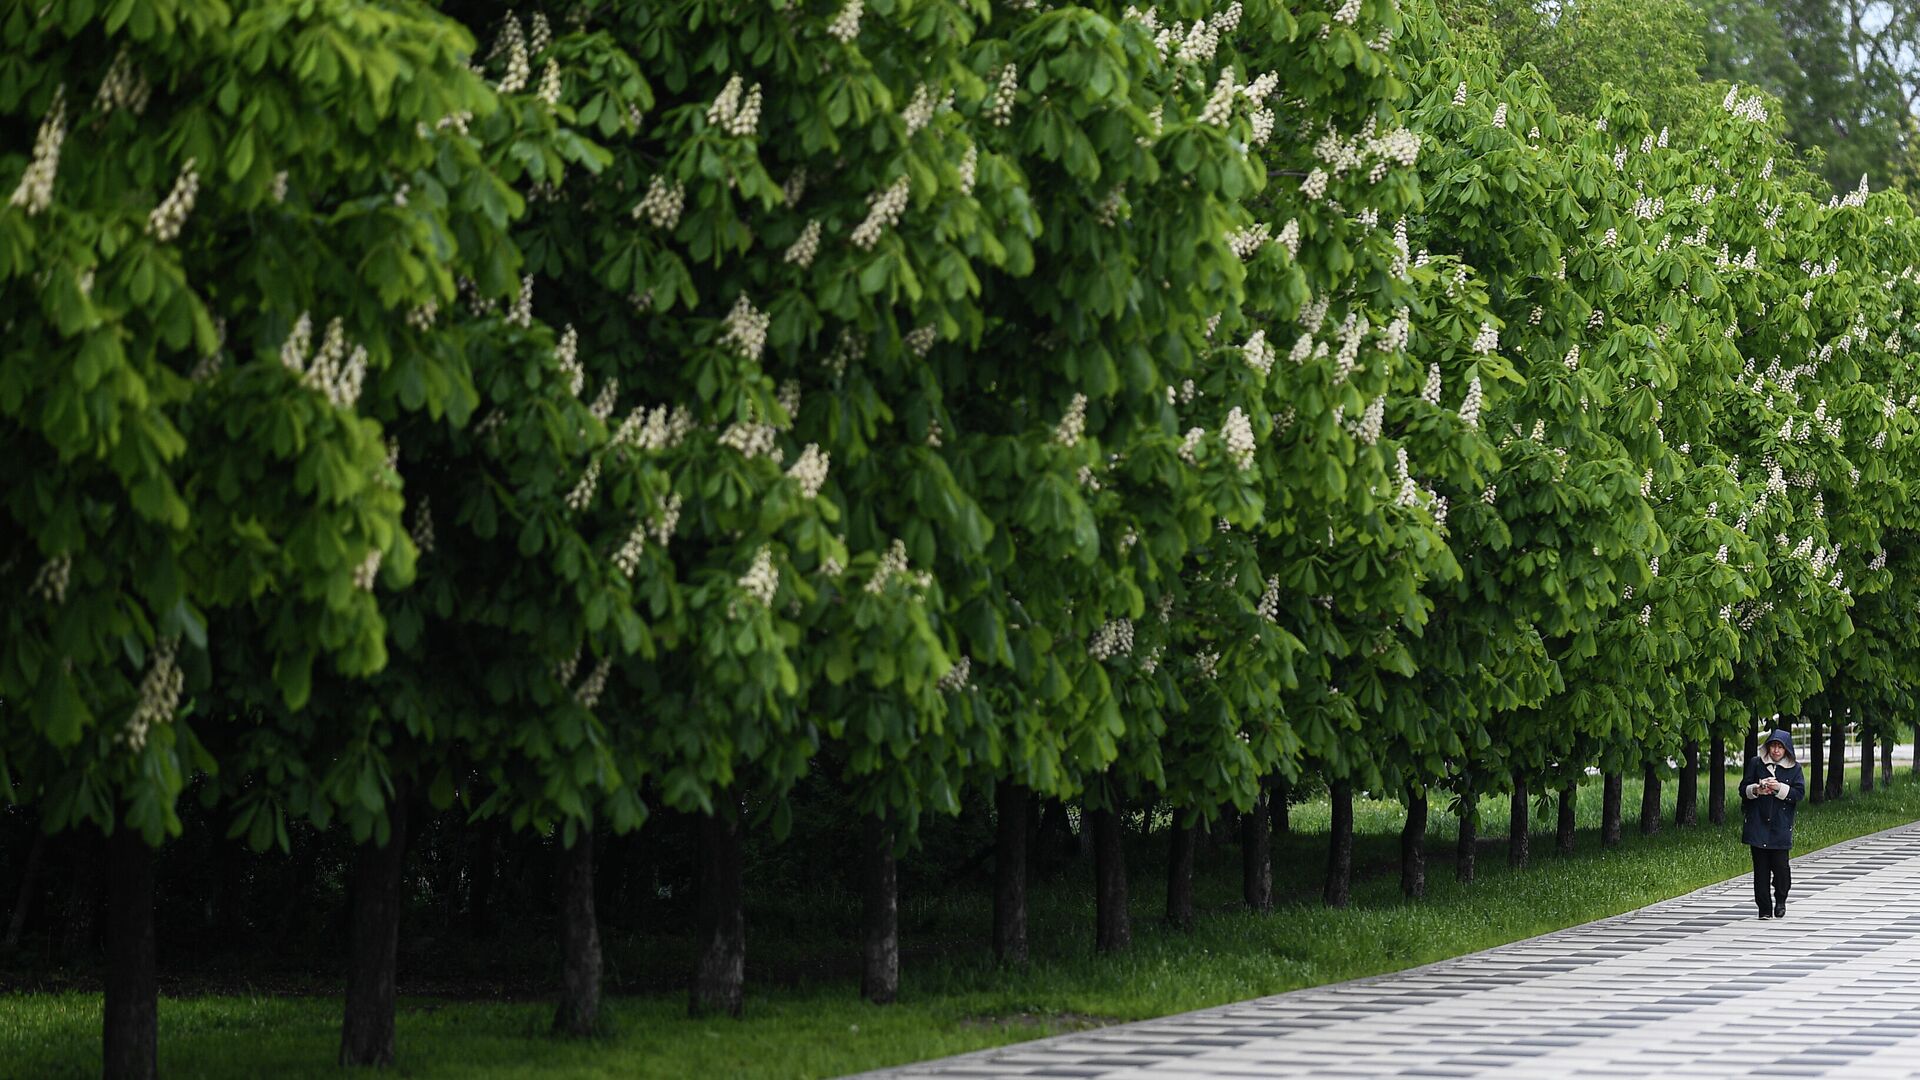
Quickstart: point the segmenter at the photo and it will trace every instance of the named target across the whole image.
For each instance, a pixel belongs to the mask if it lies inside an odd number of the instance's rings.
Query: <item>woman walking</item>
[[[1791,879],[1789,861],[1795,812],[1806,791],[1802,771],[1793,753],[1790,731],[1774,730],[1757,756],[1746,764],[1740,790],[1743,802],[1744,818],[1742,840],[1752,849],[1754,872],[1754,893],[1760,919],[1784,918]]]

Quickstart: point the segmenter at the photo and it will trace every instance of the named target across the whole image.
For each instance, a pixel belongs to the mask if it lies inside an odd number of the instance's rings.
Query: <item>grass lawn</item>
[[[1293,807],[1294,834],[1275,846],[1277,912],[1261,917],[1238,910],[1237,852],[1226,846],[1203,854],[1195,887],[1200,922],[1189,934],[1162,927],[1163,869],[1155,836],[1129,850],[1136,944],[1128,954],[1106,958],[1092,953],[1091,868],[1084,865],[1033,890],[1029,922],[1035,963],[1023,972],[997,972],[986,955],[988,900],[977,888],[903,898],[903,999],[886,1009],[863,1005],[848,982],[826,981],[773,990],[752,984],[756,942],[779,937],[779,928],[749,925],[749,995],[745,1020],[688,1020],[681,995],[610,998],[611,1033],[589,1044],[568,1044],[546,1037],[549,1005],[404,998],[399,1017],[400,1077],[821,1077],[1003,1044],[1080,1026],[1150,1017],[1413,966],[1619,913],[1745,872],[1751,866],[1738,838],[1738,807],[1723,827],[1673,828],[1671,781],[1661,835],[1643,839],[1635,831],[1640,785],[1627,780],[1625,844],[1611,852],[1598,847],[1598,781],[1581,789],[1579,849],[1570,859],[1553,855],[1551,815],[1535,814],[1534,866],[1517,872],[1504,865],[1505,799],[1483,802],[1478,882],[1462,887],[1452,878],[1453,818],[1435,807],[1429,852],[1429,897],[1415,905],[1397,893],[1397,803],[1357,801],[1353,905],[1336,913],[1317,903],[1328,809],[1323,801]],[[162,1000],[160,1070],[171,1077],[336,1076],[338,998],[225,996]],[[98,1076],[100,1001],[96,993],[0,995],[0,1074],[39,1078]],[[1895,786],[1863,797],[1853,787],[1842,803],[1803,807],[1797,827],[1797,853],[1920,819],[1920,789],[1901,764]]]

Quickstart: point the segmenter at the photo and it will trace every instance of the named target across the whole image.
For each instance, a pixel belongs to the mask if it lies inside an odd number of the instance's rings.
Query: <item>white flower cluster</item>
[[[618,378],[609,377],[589,407],[590,414],[604,423],[610,416],[616,405],[618,390]],[[578,395],[577,389],[573,394]]]
[[[916,86],[914,94],[909,104],[901,113],[901,118],[906,127],[909,139],[931,122],[939,102],[925,82]]]
[[[1343,5],[1333,13],[1334,22],[1350,26],[1356,22],[1360,14],[1362,5],[1360,0],[1344,0]]]
[[[975,186],[979,154],[978,144],[970,142],[958,168],[961,195],[968,196],[972,194]]]
[[[822,233],[822,224],[818,219],[810,220],[796,239],[788,248],[784,257],[784,262],[805,269],[809,268],[817,253]]]
[[[804,497],[811,499],[817,497],[827,479],[830,466],[830,453],[820,450],[817,444],[809,443],[803,450],[801,455],[787,471],[787,476],[798,484]]]
[[[124,730],[114,739],[136,753],[143,749],[153,726],[170,722],[174,717],[184,685],[184,676],[176,661],[177,639],[171,637],[156,642],[150,663],[139,689],[139,698]]]
[[[1267,340],[1263,329],[1254,331],[1242,348],[1243,357],[1248,366],[1264,375],[1269,375],[1276,359],[1276,352]]]
[[[1199,123],[1220,127],[1226,126],[1231,119],[1234,102],[1238,94],[1235,70],[1228,66],[1221,73],[1199,118]]]
[[[1564,366],[1570,371],[1574,371],[1578,369],[1581,356],[1581,347],[1577,342],[1568,351],[1563,359]]]
[[[865,587],[867,593],[879,595],[895,577],[908,577],[908,558],[904,542],[894,538],[888,550],[881,558],[874,574]],[[911,582],[922,589],[930,586],[932,581],[931,575],[924,572],[910,577]]]
[[[565,504],[569,510],[576,513],[584,510],[590,503],[595,493],[600,471],[600,463],[597,458],[592,460],[574,487],[565,497]]]
[[[843,44],[849,44],[858,36],[863,12],[863,0],[847,0],[827,28],[827,34]]]
[[[1761,93],[1755,93],[1743,98],[1738,97],[1739,86],[1735,85],[1730,87],[1722,105],[1723,109],[1732,114],[1735,118],[1756,124],[1765,124],[1770,116]]]
[[[1887,561],[1887,552],[1883,549],[1877,549],[1873,559],[1867,564],[1867,569],[1871,571],[1878,571],[1885,568]]]
[[[949,670],[936,681],[936,689],[944,693],[954,693],[966,689],[970,684],[970,676],[971,664],[970,657],[963,655],[951,666]]]
[[[103,115],[108,114],[116,107],[127,108],[137,116],[143,113],[150,97],[151,87],[149,81],[133,62],[129,53],[123,47],[113,61],[96,94],[94,105]]]
[[[377,547],[369,550],[353,574],[354,586],[361,591],[372,592],[383,557],[383,551]]]
[[[617,569],[623,576],[631,578],[637,569],[639,560],[644,550],[648,525],[644,520],[635,524],[620,548],[613,556],[613,561]]]
[[[1302,183],[1301,188],[1302,194],[1310,201],[1317,201],[1325,195],[1329,180],[1328,173],[1316,166],[1308,175]]]
[[[1125,195],[1125,184],[1117,184],[1111,188],[1096,209],[1096,218],[1102,226],[1111,227],[1118,220]]]
[[[1427,378],[1420,395],[1422,400],[1433,406],[1439,407],[1443,390],[1441,369],[1437,363],[1429,363]]]
[[[938,338],[938,328],[930,323],[914,329],[903,336],[903,343],[916,358],[923,359],[930,353]]]
[[[718,438],[718,444],[735,450],[750,459],[759,456],[766,456],[778,463],[783,455],[776,444],[777,430],[770,424],[736,422],[729,425]]]
[[[418,550],[423,554],[431,554],[435,547],[435,532],[429,497],[424,494],[415,510],[414,519],[409,532],[410,538]]]
[[[1282,229],[1277,239],[1280,244],[1286,248],[1290,257],[1297,257],[1300,243],[1300,226],[1297,219],[1290,219]]]
[[[1245,471],[1252,467],[1257,446],[1249,419],[1239,406],[1235,406],[1229,412],[1223,424],[1222,436],[1229,454],[1233,457],[1240,470]]]
[[[575,699],[582,706],[590,710],[595,708],[605,689],[613,659],[609,656],[602,656],[593,669],[574,692]]]
[[[1254,256],[1270,240],[1270,227],[1264,223],[1258,223],[1245,229],[1233,231],[1227,234],[1226,240],[1229,247],[1239,259],[1245,260]]]
[[[584,388],[585,372],[577,357],[579,335],[572,324],[567,324],[560,339],[557,343],[553,354],[555,363],[567,377],[570,394],[577,398]]]
[[[551,26],[547,17],[544,13],[536,11],[530,18],[531,26],[528,45],[530,54],[539,55],[551,44],[552,38]]]
[[[1499,337],[1498,330],[1489,323],[1482,323],[1475,339],[1472,344],[1472,351],[1480,355],[1489,355],[1495,352],[1499,346]]]
[[[1660,561],[1659,556],[1655,555],[1649,557],[1649,568],[1650,576],[1658,579],[1660,572]]]
[[[885,231],[897,223],[907,207],[911,191],[911,180],[903,175],[893,182],[885,191],[869,196],[867,217],[855,228],[850,237],[851,242],[862,251],[871,250]]]
[[[541,83],[537,92],[539,99],[551,109],[557,107],[561,101],[563,85],[561,69],[555,61],[549,60],[544,68]]]
[[[1498,489],[1497,484],[1489,482],[1486,486],[1481,494],[1480,501],[1486,505],[1491,506],[1495,505],[1498,495]]]
[[[1492,124],[1495,128],[1504,129],[1507,125],[1508,105],[1502,101],[1496,108],[1493,114],[1492,120]]]
[[[1213,650],[1202,650],[1196,654],[1195,659],[1198,672],[1202,677],[1210,680],[1216,678],[1220,654]]]
[[[1055,428],[1054,439],[1058,444],[1068,447],[1077,446],[1084,434],[1088,399],[1084,393],[1076,393],[1070,401],[1068,409]]]
[[[763,606],[770,607],[775,598],[779,583],[779,573],[773,563],[770,545],[762,545],[756,553],[748,571],[735,581],[737,585]]]
[[[1106,623],[1096,632],[1088,646],[1089,655],[1096,661],[1103,662],[1117,655],[1127,655],[1131,653],[1134,645],[1134,627],[1129,619],[1116,619]]]
[[[994,126],[1004,127],[1010,124],[1018,92],[1018,70],[1015,64],[1009,63],[1001,68],[984,113]]]
[[[1459,414],[1461,421],[1469,427],[1477,427],[1483,402],[1483,390],[1481,381],[1477,375],[1471,378],[1467,391],[1460,407]]]
[[[1185,434],[1181,444],[1177,450],[1178,456],[1189,465],[1197,465],[1197,452],[1205,436],[1205,429],[1200,427],[1191,427]]]
[[[1650,605],[1644,605],[1639,614],[1638,619],[1639,625],[1643,627],[1649,627],[1652,613]]]
[[[438,306],[437,301],[429,299],[410,309],[405,318],[407,325],[416,331],[424,333],[431,330],[437,318]]]
[[[195,159],[190,157],[185,161],[170,193],[149,215],[146,231],[162,243],[169,243],[177,238],[192,210],[197,197],[199,182]]]
[[[724,320],[725,331],[720,340],[722,347],[729,347],[744,359],[758,361],[764,348],[771,319],[769,315],[755,308],[746,293],[741,292]]]
[[[1452,100],[1452,106],[1457,107],[1464,106],[1468,100],[1468,83],[1462,79],[1456,86]]]
[[[650,517],[648,522],[650,534],[661,547],[667,547],[676,531],[684,500],[678,493],[670,493],[662,502],[658,512]]]
[[[1263,593],[1256,606],[1256,614],[1270,623],[1277,623],[1280,594],[1280,579],[1278,575],[1271,575],[1267,579]]]
[[[72,561],[70,555],[64,553],[51,558],[40,567],[29,587],[29,595],[55,605],[63,604],[70,581]]]
[[[671,231],[676,227],[684,207],[685,195],[684,185],[676,180],[670,185],[662,176],[655,176],[651,180],[646,194],[632,210],[632,218],[637,221],[643,217],[656,228]]]
[[[355,345],[349,353],[342,320],[336,317],[329,322],[320,351],[308,366],[307,350],[311,340],[311,317],[303,311],[281,348],[280,360],[290,371],[302,375],[301,384],[324,394],[335,407],[349,408],[356,404],[364,379],[368,351],[363,347]]]
[[[1385,396],[1381,395],[1374,398],[1363,412],[1360,420],[1348,425],[1349,432],[1364,445],[1374,445],[1378,440],[1384,427],[1384,418]]]
[[[730,78],[708,109],[705,117],[707,124],[719,127],[729,135],[737,137],[747,137],[756,134],[761,106],[761,87],[757,83],[743,92],[744,82],[738,74]]]
[[[1640,493],[1643,498],[1651,498],[1654,475],[1652,468],[1648,468],[1643,477],[1640,487]]]
[[[529,274],[523,276],[512,307],[504,318],[506,324],[526,329],[532,326],[532,307],[535,281],[533,275]]]

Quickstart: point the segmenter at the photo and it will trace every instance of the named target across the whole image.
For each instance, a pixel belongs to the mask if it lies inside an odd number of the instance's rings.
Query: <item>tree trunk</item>
[[[868,816],[864,822],[863,865],[863,954],[862,997],[874,1004],[891,1004],[897,999],[899,984],[898,887],[893,827],[883,816]]]
[[[1083,820],[1090,825],[1094,850],[1096,885],[1096,949],[1102,952],[1124,951],[1130,947],[1131,937],[1122,824],[1118,813],[1111,808],[1083,812]]]
[[[1273,910],[1273,889],[1271,847],[1271,825],[1267,818],[1268,803],[1267,794],[1263,788],[1249,812],[1242,816],[1240,824],[1243,879],[1243,900],[1251,911],[1262,913]]]
[[[578,828],[573,846],[558,851],[558,875],[562,961],[560,995],[553,1024],[555,1035],[585,1037],[596,1033],[601,996],[602,958],[594,895],[594,839],[591,827]]]
[[[1346,908],[1350,897],[1353,848],[1353,815],[1352,786],[1349,780],[1342,779],[1330,783],[1331,825],[1323,898],[1328,907]]]
[[[1604,848],[1616,848],[1621,844],[1623,821],[1623,777],[1618,771],[1603,774],[1603,802],[1601,840]]]
[[[1829,717],[1830,731],[1828,748],[1827,777],[1825,783],[1825,798],[1830,801],[1837,800],[1843,796],[1846,737],[1846,725],[1839,715]]]
[[[1570,856],[1575,853],[1576,835],[1576,817],[1578,798],[1578,781],[1566,780],[1559,793],[1556,829],[1556,846],[1559,856]]]
[[[996,819],[996,844],[993,945],[996,958],[1003,965],[1026,965],[1028,958],[1027,927],[1027,840],[1031,794],[1024,786],[1004,778],[997,781],[995,787]]]
[[[1810,728],[1809,747],[1811,766],[1810,776],[1811,780],[1807,789],[1807,797],[1810,803],[1821,803],[1824,799],[1824,763],[1825,763],[1821,721],[1817,712],[1809,717]]]
[[[344,1066],[388,1066],[395,1062],[395,1011],[397,947],[406,856],[408,807],[404,789],[399,786],[388,804],[389,838],[383,847],[370,840],[356,851],[350,900],[349,962],[339,1060]]]
[[[1467,883],[1474,881],[1476,866],[1478,813],[1477,804],[1477,794],[1469,782],[1460,793],[1461,810],[1459,815],[1456,845],[1455,871],[1458,882]]]
[[[1511,867],[1522,868],[1528,866],[1529,854],[1530,805],[1527,779],[1516,770],[1513,775],[1510,805],[1508,848],[1508,862]]]
[[[1269,810],[1274,838],[1278,838],[1287,835],[1290,831],[1290,801],[1291,785],[1286,778],[1277,776],[1271,779],[1271,790],[1269,798]],[[1920,776],[1920,749],[1916,749],[1915,774]],[[1920,746],[1919,739],[1916,746]]]
[[[1176,810],[1169,832],[1169,851],[1167,873],[1166,923],[1182,930],[1190,930],[1194,922],[1193,880],[1196,826],[1182,823],[1182,811]]]
[[[1723,734],[1715,733],[1712,737],[1710,745],[1711,766],[1709,774],[1709,803],[1708,812],[1710,824],[1718,826],[1724,823],[1726,816],[1726,746]]]
[[[1426,867],[1425,844],[1429,805],[1425,790],[1409,785],[1405,820],[1400,837],[1401,871],[1401,889],[1406,897],[1416,899],[1424,897],[1426,889]]]
[[[1677,826],[1695,826],[1698,821],[1698,782],[1700,766],[1700,748],[1697,739],[1689,739],[1684,745],[1682,770],[1678,780],[1675,822]]]
[[[1871,793],[1874,789],[1874,735],[1863,724],[1860,739],[1861,754],[1859,777],[1859,790],[1863,793]]]
[[[104,984],[103,1033],[103,1076],[108,1080],[150,1080],[157,1074],[157,994],[154,913],[154,853],[141,834],[122,822],[108,839],[107,959]]]
[[[1650,762],[1643,767],[1643,788],[1640,814],[1639,831],[1642,836],[1656,836],[1660,830],[1661,816],[1660,811],[1661,789],[1662,785],[1658,763]]]
[[[703,945],[690,993],[689,1010],[691,1016],[722,1014],[738,1017],[742,1011],[746,944],[743,901],[743,834],[737,806],[701,818],[700,886],[698,891],[699,931]]]
[[[28,852],[19,889],[10,914],[4,938],[0,938],[0,953],[10,952],[18,947],[24,933],[26,921],[36,890],[37,879],[46,848],[46,833],[36,828],[33,842]]]
[[[1888,736],[1881,740],[1881,782],[1883,786],[1891,787],[1893,776],[1893,739],[1890,733]]]
[[[1754,721],[1750,720],[1747,723],[1743,743],[1743,762],[1750,761],[1758,755],[1759,743]]]
[[[1916,722],[1912,727],[1913,745],[1912,763],[1910,769],[1911,775],[1920,779],[1920,722]]]

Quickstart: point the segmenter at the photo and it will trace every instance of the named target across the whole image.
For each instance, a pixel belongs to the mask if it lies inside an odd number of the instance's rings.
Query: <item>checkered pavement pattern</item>
[[[1180,1015],[1082,1032],[862,1075],[869,1077],[1013,1078],[1028,1077],[1164,1080],[1270,1077],[1334,1078],[1427,1077],[1562,1080],[1573,1077],[1843,1077],[1861,1080],[1920,1077],[1920,823],[1827,848],[1793,860],[1793,892],[1785,921],[1758,921],[1747,875],[1627,914],[1400,973],[1308,989]]]

